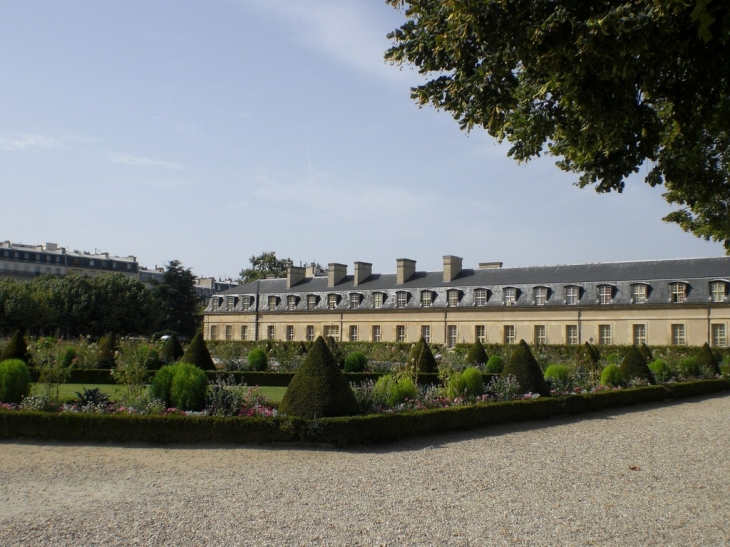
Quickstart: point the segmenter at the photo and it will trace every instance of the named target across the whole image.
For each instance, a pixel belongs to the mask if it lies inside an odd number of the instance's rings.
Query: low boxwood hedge
[[[619,390],[610,390],[587,394],[460,406],[405,413],[380,414],[310,420],[288,417],[264,418],[236,418],[171,415],[160,416],[125,414],[47,413],[42,412],[0,411],[0,438],[35,438],[47,440],[106,442],[201,443],[261,443],[303,441],[334,444],[339,446],[387,442],[445,432],[476,429],[505,423],[544,419],[558,415],[582,413],[644,403],[702,395],[730,389],[730,382],[724,378]]]

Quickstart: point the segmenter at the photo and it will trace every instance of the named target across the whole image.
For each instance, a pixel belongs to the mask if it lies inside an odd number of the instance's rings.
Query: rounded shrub
[[[636,346],[632,345],[628,349],[620,365],[621,370],[626,381],[628,382],[636,378],[646,380],[651,384],[655,384],[656,382],[643,357]]]
[[[466,385],[461,372],[455,371],[449,375],[448,379],[446,382],[445,390],[447,398],[452,399],[459,397],[464,397],[466,394]]]
[[[417,388],[411,377],[405,376],[395,377],[391,375],[384,375],[379,378],[374,387],[373,392],[373,400],[378,404],[388,407],[392,407],[409,399],[414,399],[417,395]]]
[[[4,350],[0,356],[0,362],[2,361],[18,359],[28,363],[30,362],[30,354],[29,354],[26,342],[21,331],[17,330],[14,334],[4,349]]]
[[[467,365],[477,366],[486,364],[488,360],[487,354],[483,346],[478,339],[472,344],[466,356],[465,361]]]
[[[193,364],[203,370],[217,370],[208,350],[201,331],[198,331],[186,349],[181,359],[182,362]]]
[[[351,353],[347,356],[345,360],[344,367],[345,372],[365,372],[368,360],[366,356],[362,353],[357,351]]]
[[[261,348],[254,348],[248,353],[247,358],[248,365],[250,370],[255,371],[266,371],[268,367],[268,358],[266,352]]]
[[[501,374],[504,368],[504,361],[503,357],[499,355],[493,354],[489,358],[485,366],[485,372],[492,374]]]
[[[307,418],[333,417],[359,414],[360,407],[348,383],[323,338],[319,336],[314,342],[302,364],[295,373],[285,393],[279,406],[279,411],[283,414]]]
[[[600,380],[601,385],[607,387],[617,387],[622,385],[623,381],[623,374],[619,365],[613,364],[606,366],[601,373]]]
[[[202,410],[205,405],[205,401],[209,383],[206,375],[204,371],[198,367],[189,363],[181,362],[173,366],[175,367],[170,388],[170,401],[173,406],[181,410],[191,410],[193,411]]]
[[[559,364],[550,364],[546,369],[544,375],[545,380],[551,384],[553,388],[559,391],[566,391],[572,389],[573,385],[573,376],[571,371],[567,366]]]
[[[696,377],[700,375],[700,368],[697,362],[696,357],[692,356],[681,359],[678,366],[681,374],[686,378],[691,377]]]
[[[543,377],[543,373],[525,340],[521,340],[512,353],[502,372],[503,377],[511,375],[516,378],[521,393],[538,393],[543,396],[550,396],[550,391]]]
[[[29,395],[31,384],[31,377],[28,367],[25,362],[19,359],[11,359],[0,362],[0,402],[20,404],[23,398]]]
[[[656,359],[649,363],[648,366],[657,382],[664,382],[668,380],[671,375],[671,371],[668,365],[664,360],[660,359]]]
[[[467,395],[474,396],[478,396],[484,394],[484,383],[481,371],[475,367],[467,367],[462,373],[462,378],[466,391]]]
[[[165,365],[158,370],[155,374],[150,385],[150,397],[163,401],[166,407],[170,407],[171,403],[170,390],[175,370],[175,365]]]

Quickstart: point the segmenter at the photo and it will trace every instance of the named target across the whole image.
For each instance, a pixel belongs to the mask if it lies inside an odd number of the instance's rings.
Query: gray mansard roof
[[[430,272],[417,272],[404,283],[398,285],[396,274],[373,274],[355,287],[353,281],[355,276],[349,275],[336,285],[328,288],[328,277],[305,278],[289,289],[285,278],[261,280],[238,286],[215,296],[221,297],[219,311],[226,311],[226,296],[238,297],[233,311],[241,311],[240,297],[249,296],[252,311],[261,299],[262,305],[268,305],[267,296],[280,296],[279,308],[284,312],[288,295],[298,296],[297,309],[306,309],[306,295],[318,296],[316,309],[327,309],[327,295],[336,294],[341,297],[337,308],[349,308],[348,294],[355,293],[362,295],[361,308],[373,308],[373,293],[385,294],[383,308],[395,307],[396,293],[404,291],[408,293],[407,309],[420,307],[420,294],[424,289],[433,292],[433,307],[446,307],[448,289],[457,289],[459,293],[459,306],[475,306],[475,289],[486,289],[488,296],[486,307],[503,305],[503,289],[508,288],[518,289],[515,306],[534,306],[533,294],[536,287],[548,288],[547,306],[565,305],[565,287],[578,286],[580,293],[579,306],[597,305],[598,287],[604,285],[613,287],[613,304],[633,304],[631,285],[642,284],[647,286],[647,304],[670,303],[671,283],[686,283],[686,303],[707,303],[710,298],[710,283],[714,281],[730,282],[730,257],[703,258],[528,267],[484,269],[464,269],[453,281],[445,282],[442,271]]]

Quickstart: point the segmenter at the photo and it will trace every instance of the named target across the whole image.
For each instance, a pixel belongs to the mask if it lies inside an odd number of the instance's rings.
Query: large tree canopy
[[[192,337],[201,326],[201,304],[195,289],[196,277],[189,268],[185,269],[179,260],[171,260],[166,266],[161,282],[153,282],[152,293],[157,302],[161,317],[160,328],[170,330]]]
[[[253,256],[249,259],[251,264],[250,268],[242,269],[239,275],[241,283],[247,283],[259,279],[265,279],[267,276],[272,275],[277,278],[285,277],[287,272],[287,268],[293,264],[291,258],[277,259],[275,252],[263,252],[258,256]]]
[[[388,4],[405,9],[407,23],[388,35],[395,43],[386,53],[386,59],[397,64],[411,63],[430,80],[412,90],[412,97],[421,105],[430,104],[451,113],[465,131],[481,125],[494,137],[510,141],[509,156],[523,162],[546,151],[560,158],[556,163],[562,170],[579,173],[578,186],[594,185],[597,192],[622,191],[627,177],[647,165],[646,183],[666,187],[665,200],[680,207],[664,218],[702,238],[721,241],[730,253],[730,2],[719,0],[551,0],[385,0]]]

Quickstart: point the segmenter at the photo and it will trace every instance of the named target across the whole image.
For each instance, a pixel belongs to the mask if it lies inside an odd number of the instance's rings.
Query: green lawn
[[[91,389],[98,387],[100,390],[108,395],[110,399],[116,401],[121,399],[127,392],[126,387],[114,384],[61,384],[59,387],[59,393],[61,401],[72,401],[77,399],[76,392],[83,393],[83,388]],[[285,387],[278,387],[264,386],[259,388],[261,394],[273,402],[280,402],[287,388]],[[44,386],[41,384],[33,384],[31,394],[43,394]]]

